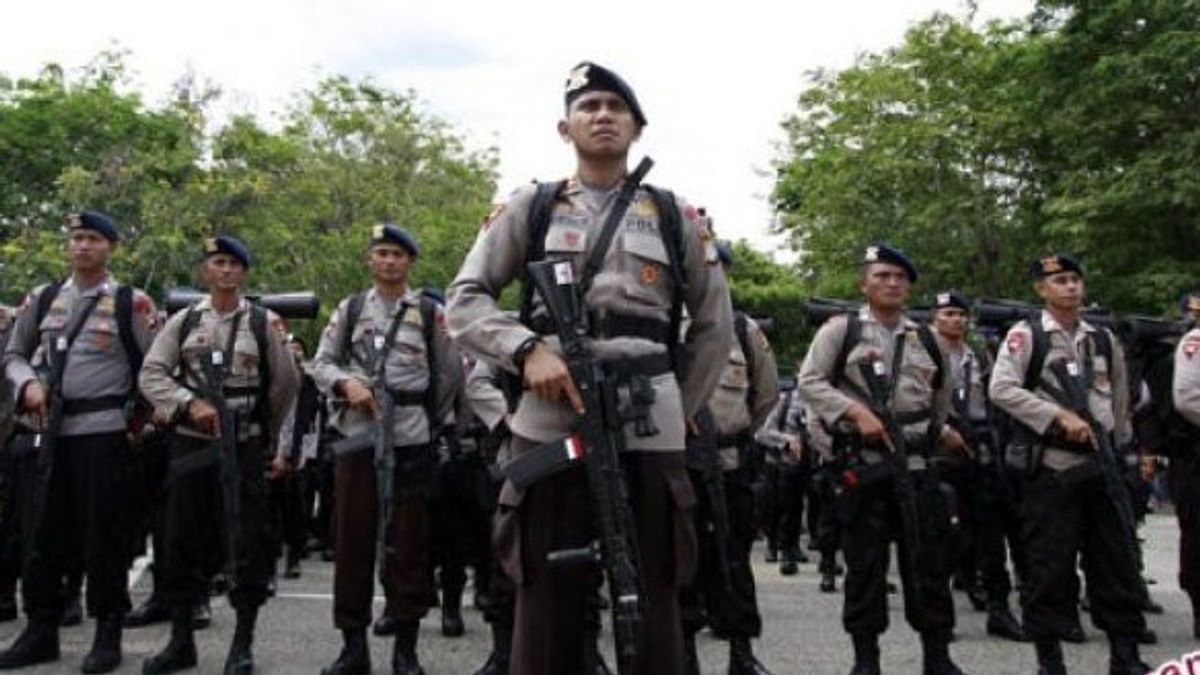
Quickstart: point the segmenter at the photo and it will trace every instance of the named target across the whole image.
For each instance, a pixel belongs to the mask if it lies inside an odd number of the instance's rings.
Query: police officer
[[[169,319],[147,355],[139,380],[144,397],[154,406],[156,419],[175,426],[170,443],[170,480],[165,513],[166,555],[162,593],[172,612],[171,638],[166,647],[143,664],[145,675],[161,675],[196,666],[197,656],[192,630],[193,609],[208,593],[209,540],[204,535],[215,524],[228,527],[219,496],[222,414],[235,415],[237,464],[240,474],[240,517],[234,551],[225,551],[226,565],[234,570],[229,599],[236,612],[236,627],[224,666],[225,675],[241,675],[253,672],[252,642],[258,610],[266,602],[273,569],[274,534],[264,488],[268,462],[272,477],[288,470],[286,455],[267,456],[299,388],[299,377],[293,357],[278,331],[271,328],[271,316],[240,294],[252,261],[246,244],[228,234],[205,240],[201,275],[209,294]],[[212,391],[222,383],[227,410],[218,410]]]
[[[950,523],[936,475],[926,460],[937,443],[954,443],[941,426],[949,407],[949,378],[943,377],[940,353],[932,336],[905,316],[904,308],[918,270],[902,251],[886,245],[871,245],[864,254],[859,283],[868,303],[856,314],[832,318],[817,331],[798,376],[798,390],[824,424],[855,440],[839,444],[852,450],[857,480],[846,479],[840,505],[845,519],[843,542],[847,569],[843,623],[853,639],[855,658],[854,675],[879,674],[878,635],[888,627],[886,575],[889,543],[899,531],[916,529],[917,540],[899,536],[899,566],[903,583],[906,619],[922,636],[925,674],[961,674],[947,652],[954,621],[954,610],[949,591],[946,538]],[[885,380],[888,410],[902,430],[905,439],[891,438],[881,418],[871,409],[871,375]],[[915,495],[900,494],[899,477],[887,457],[899,442],[905,443]],[[916,501],[917,524],[904,522],[901,512],[905,499]]]
[[[391,223],[373,227],[366,257],[374,282],[373,288],[341,302],[325,328],[314,362],[314,377],[320,390],[331,400],[339,402],[330,423],[345,438],[371,432],[374,418],[385,414],[371,387],[381,376],[395,404],[393,436],[396,456],[391,529],[387,536],[394,551],[382,564],[382,579],[396,626],[392,666],[394,674],[412,675],[423,672],[416,653],[419,621],[435,601],[431,572],[429,503],[436,464],[434,443],[463,379],[460,357],[447,336],[441,306],[409,286],[409,274],[421,251],[411,233]],[[373,446],[336,457],[336,551],[334,593],[334,623],[344,636],[344,647],[335,661],[323,671],[327,675],[367,672],[371,668],[365,630],[370,623],[376,555],[376,527],[379,514]]]
[[[59,652],[57,623],[62,609],[63,575],[82,570],[88,575],[88,611],[97,618],[95,640],[82,665],[83,672],[109,672],[121,662],[121,619],[130,607],[126,578],[128,542],[121,529],[124,502],[121,469],[129,463],[130,448],[127,436],[127,408],[136,389],[137,360],[152,341],[155,324],[155,306],[144,293],[120,284],[109,275],[108,264],[120,238],[114,220],[100,212],[86,211],[68,218],[71,276],[63,282],[37,287],[26,299],[18,315],[6,351],[7,376],[17,390],[18,410],[41,420],[43,433],[34,437],[38,461],[38,481],[31,513],[22,587],[29,624],[10,649],[0,654],[0,668],[14,668],[57,659]],[[48,419],[56,407],[58,419]]]
[[[643,626],[633,673],[680,674],[684,653],[677,592],[695,571],[695,536],[689,513],[695,499],[683,462],[685,422],[707,402],[729,352],[731,314],[727,287],[693,208],[670,199],[668,192],[637,188],[603,256],[597,272],[588,280],[585,300],[597,337],[593,351],[611,370],[650,379],[656,397],[649,413],[659,433],[640,437],[628,426],[624,463],[632,503],[643,583]],[[625,181],[629,148],[640,136],[647,121],[631,88],[614,72],[585,61],[570,72],[565,91],[565,118],[558,123],[558,132],[576,151],[576,176],[558,185],[548,212],[531,209],[540,190],[536,185],[520,190],[488,220],[449,291],[448,317],[452,334],[466,348],[522,377],[527,389],[511,421],[514,456],[567,435],[574,417],[586,412],[560,353],[547,335],[554,331],[537,296],[527,300],[528,325],[503,314],[496,301],[502,290],[521,275],[534,251],[544,251],[546,258],[572,262],[581,277],[584,260],[598,241]],[[598,579],[593,569],[549,569],[546,552],[590,544],[593,531],[583,470],[555,474],[521,493],[508,482],[501,493],[495,536],[505,569],[518,585],[512,670],[528,675],[582,672],[589,631],[588,590]],[[680,305],[686,305],[691,321],[686,349],[690,366],[681,383],[672,372]],[[547,220],[531,222],[531,212]]]
[[[993,362],[986,351],[968,342],[970,300],[956,290],[936,293],[931,324],[946,363],[952,389],[952,404],[948,421],[953,433],[963,439],[967,453],[940,452],[935,457],[940,475],[954,487],[960,520],[959,526],[966,540],[962,554],[969,581],[968,590],[975,604],[975,593],[983,592],[988,616],[985,628],[989,634],[1014,640],[1025,640],[1024,632],[1009,608],[1010,578],[1006,567],[1010,550],[1015,558],[1020,545],[1005,545],[1016,540],[1018,533],[1016,505],[1010,491],[1005,489],[1006,469],[996,450],[987,402],[987,383]]]
[[[804,503],[811,487],[812,447],[804,441],[808,435],[805,408],[802,400],[797,397],[793,381],[778,394],[778,401],[755,435],[756,442],[766,449],[765,463],[768,474],[771,507],[764,524],[769,544],[773,544],[783,553],[779,572],[786,577],[798,574],[798,564],[808,560],[800,549],[800,535],[804,512]],[[810,510],[809,529],[811,538],[816,539],[816,521]]]
[[[1125,363],[1120,345],[1107,331],[1081,319],[1085,288],[1083,270],[1074,257],[1051,254],[1032,263],[1035,290],[1044,303],[1042,313],[1012,327],[998,353],[989,389],[993,403],[1037,436],[1040,453],[1034,453],[1031,479],[1026,487],[1020,511],[1028,577],[1023,584],[1024,627],[1035,643],[1040,672],[1052,675],[1066,672],[1059,640],[1077,618],[1077,587],[1073,580],[1077,560],[1082,557],[1093,622],[1108,635],[1111,649],[1110,672],[1121,675],[1147,672],[1138,655],[1138,637],[1146,628],[1141,608],[1142,588],[1132,536],[1107,490],[1096,457],[1100,433],[1108,434],[1113,441],[1124,441],[1130,436]],[[1063,399],[1064,385],[1053,371],[1064,368],[1087,384],[1088,408],[1099,430],[1069,408]]]
[[[1173,406],[1186,423],[1183,447],[1174,448],[1168,470],[1168,480],[1180,528],[1180,558],[1179,583],[1191,600],[1193,616],[1193,636],[1200,640],[1200,354],[1200,328],[1196,325],[1200,315],[1200,295],[1193,295],[1184,299],[1184,317],[1193,325],[1176,347],[1172,388]]]
[[[761,469],[753,455],[756,451],[753,434],[773,408],[777,391],[777,374],[774,356],[766,336],[754,321],[743,312],[737,311],[731,329],[734,338],[716,388],[708,402],[716,433],[716,447],[720,459],[729,528],[729,542],[713,541],[701,547],[702,552],[714,551],[716,546],[725,546],[729,567],[729,586],[724,586],[713,561],[702,561],[693,593],[684,594],[693,601],[703,598],[708,610],[708,619],[717,634],[730,641],[729,673],[758,675],[770,672],[753,656],[750,640],[761,635],[762,619],[757,607],[755,585],[750,555],[756,533],[754,484]],[[694,654],[694,634],[701,627],[684,621],[691,672],[700,672]],[[733,262],[733,252],[728,242],[718,242],[718,258],[726,275]]]

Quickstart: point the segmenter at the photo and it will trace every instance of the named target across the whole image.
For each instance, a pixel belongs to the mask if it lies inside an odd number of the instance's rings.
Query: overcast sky
[[[495,146],[500,152],[499,196],[534,178],[563,178],[573,169],[572,154],[555,133],[566,72],[579,60],[590,59],[618,71],[636,91],[650,122],[632,157],[649,154],[657,163],[647,180],[674,189],[695,204],[707,206],[722,237],[746,238],[768,250],[770,171],[783,117],[792,110],[809,70],[850,66],[856,55],[897,45],[908,27],[936,11],[963,13],[963,0],[722,1],[710,5],[624,0],[601,2],[406,0],[210,0],[203,2],[112,0],[101,2],[44,0],[7,3],[0,35],[0,73],[29,76],[51,60],[71,69],[113,45],[129,50],[134,79],[156,105],[171,82],[189,69],[223,88],[225,110],[249,111],[266,118],[281,110],[291,94],[330,73],[370,77],[391,88],[416,90],[426,110],[448,121],[476,148]],[[1031,11],[1033,0],[979,0],[979,18],[1017,18]]]

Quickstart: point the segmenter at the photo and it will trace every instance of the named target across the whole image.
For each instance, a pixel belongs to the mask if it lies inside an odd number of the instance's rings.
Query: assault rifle
[[[200,359],[205,381],[200,390],[201,395],[214,406],[218,413],[220,427],[219,436],[214,445],[218,460],[219,486],[223,508],[224,532],[226,548],[224,566],[226,574],[232,579],[236,569],[238,548],[238,543],[241,539],[241,484],[243,479],[239,464],[237,444],[237,417],[228,405],[224,390],[224,384],[229,365],[225,361],[225,353],[219,349],[212,349],[208,358]],[[236,335],[237,327],[236,322],[231,332]]]
[[[732,580],[728,549],[730,538],[730,528],[723,473],[717,442],[718,432],[710,410],[705,408],[696,415],[697,435],[689,435],[685,449],[685,461],[687,468],[700,476],[708,507],[704,524],[714,542],[718,571],[722,585],[728,591],[732,591]]]
[[[539,293],[554,324],[565,360],[586,412],[575,421],[571,438],[533,450],[506,466],[506,474],[514,484],[538,479],[530,470],[549,452],[575,459],[582,458],[587,475],[598,541],[581,549],[550,552],[547,560],[552,564],[588,563],[602,565],[609,586],[618,672],[630,673],[635,661],[643,617],[642,594],[635,527],[620,460],[625,445],[624,426],[631,421],[638,435],[657,434],[648,411],[654,400],[654,390],[646,376],[631,376],[619,381],[608,368],[593,359],[589,351],[587,317],[580,287],[569,262],[541,261],[528,264],[528,278]],[[629,389],[629,404],[621,406],[618,389],[623,383]],[[527,459],[533,463],[526,466],[520,459]]]

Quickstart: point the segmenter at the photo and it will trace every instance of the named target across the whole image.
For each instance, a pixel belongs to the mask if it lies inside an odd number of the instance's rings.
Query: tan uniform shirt
[[[331,426],[347,437],[369,430],[373,418],[339,403],[334,387],[340,380],[355,379],[370,389],[374,379],[372,355],[377,338],[382,342],[403,304],[404,312],[385,366],[385,382],[392,391],[423,392],[429,388],[431,376],[419,292],[412,289],[403,299],[388,301],[371,288],[367,291],[362,311],[351,332],[351,344],[348,349],[341,344],[350,298],[343,300],[331,316],[313,361],[313,373],[317,386],[331,402]],[[459,351],[451,342],[445,330],[443,311],[438,307],[434,312],[432,338],[437,371],[434,410],[437,420],[445,420],[453,411],[454,401],[464,379]],[[397,405],[394,416],[394,439],[397,446],[423,445],[431,442],[433,429],[423,402],[410,405]]]
[[[777,395],[777,375],[775,359],[766,336],[751,318],[746,317],[747,339],[752,355],[747,356],[735,334],[728,357],[708,406],[719,436],[730,436],[758,429],[774,407]],[[719,447],[723,470],[730,471],[739,467],[739,449],[735,446]],[[750,408],[750,397],[753,392],[754,408]],[[748,365],[752,361],[754,365],[752,374]]]
[[[805,408],[802,399],[793,390],[779,393],[777,402],[755,434],[755,440],[762,445],[780,450],[777,456],[768,452],[765,460],[767,464],[779,463],[788,466],[796,464],[799,460],[788,451],[790,443],[800,443],[803,452],[811,452],[812,448],[804,447],[804,438],[806,430]]]
[[[844,315],[831,318],[816,332],[798,376],[798,391],[821,422],[831,430],[856,402],[870,406],[869,389],[859,367],[860,363],[882,360],[889,381],[898,373],[889,409],[896,416],[925,412],[930,413],[930,419],[903,426],[906,442],[914,449],[926,440],[931,421],[937,426],[946,419],[950,406],[950,377],[944,377],[940,388],[934,388],[937,367],[934,355],[927,352],[916,332],[917,324],[905,317],[894,330],[882,324],[873,317],[868,308],[862,307],[858,315],[862,330],[862,340],[849,350],[839,386],[833,385],[837,357],[846,336],[848,322]],[[895,342],[900,335],[905,335],[905,344],[900,364],[892,364]],[[882,453],[866,449],[862,454],[868,463],[883,461]],[[924,462],[919,452],[910,452],[910,468],[924,468]]]
[[[39,298],[50,286],[40,286],[27,296],[13,324],[5,352],[6,375],[16,393],[32,380],[40,378],[45,386],[51,370],[49,358],[56,342],[75,321],[74,317],[85,307],[85,299],[96,297],[96,303],[70,347],[61,383],[61,395],[65,401],[96,399],[103,397],[128,395],[135,387],[135,377],[119,332],[116,305],[117,282],[109,278],[91,288],[81,290],[71,278],[64,283],[39,324],[36,317]],[[120,408],[63,415],[60,434],[66,436],[113,432],[127,429],[126,411]],[[133,296],[132,337],[142,351],[147,351],[154,337],[156,318],[154,303],[146,294],[135,289]]]
[[[1066,401],[1050,368],[1056,361],[1067,359],[1082,364],[1086,353],[1093,354],[1094,371],[1092,388],[1088,393],[1090,411],[1102,427],[1113,434],[1118,443],[1128,440],[1132,434],[1128,412],[1128,388],[1122,348],[1118,340],[1112,338],[1113,364],[1099,354],[1092,336],[1098,329],[1082,319],[1073,334],[1066,331],[1048,311],[1043,311],[1040,320],[1049,342],[1045,365],[1034,389],[1029,391],[1022,386],[1033,352],[1032,332],[1027,321],[1018,322],[1008,333],[999,351],[988,391],[993,404],[1040,435],[1045,435],[1058,415],[1066,408],[1058,401]],[[1046,447],[1041,464],[1058,471],[1069,469],[1088,461],[1087,457],[1065,449]]]
[[[657,396],[650,413],[660,434],[638,438],[630,425],[625,431],[628,449],[681,452],[684,446],[684,420],[708,401],[726,360],[732,335],[730,299],[724,276],[706,257],[695,210],[680,202],[685,288],[684,303],[692,319],[686,342],[690,366],[682,388],[670,372],[651,378]],[[529,209],[537,186],[528,186],[517,191],[506,206],[484,226],[450,289],[447,310],[451,335],[466,348],[514,373],[513,355],[518,346],[536,334],[499,308],[497,299],[502,290],[522,274],[530,241]],[[640,189],[627,211],[587,295],[586,304],[593,312],[609,312],[668,321],[673,294],[669,256],[659,230],[659,217],[649,194]],[[577,276],[612,207],[617,192],[595,193],[571,181],[554,207],[545,241],[546,259],[572,261]],[[514,433],[536,442],[549,442],[566,436],[576,414],[563,402],[547,402],[531,394],[523,397],[510,425]],[[614,357],[667,352],[666,345],[638,338],[624,338],[594,345],[598,358]],[[535,293],[533,316],[545,313]],[[545,342],[556,349],[554,339]]]
[[[987,407],[987,377],[991,367],[991,359],[984,360],[969,344],[965,343],[952,347],[935,332],[947,370],[947,376],[951,379],[952,403],[949,413],[949,419],[972,425],[977,428],[984,426],[988,420]],[[985,443],[971,452],[978,452],[976,459],[982,462],[990,462],[992,449]],[[966,402],[965,420],[960,420],[960,408]],[[968,371],[971,379],[966,381]]]
[[[194,307],[200,318],[181,345],[181,331],[188,310],[180,310],[167,321],[148,352],[139,379],[142,393],[155,410],[155,417],[160,420],[178,420],[177,430],[180,434],[203,438],[203,434],[188,426],[186,407],[191,400],[202,396],[198,391],[203,385],[204,362],[210,361],[212,352],[226,350],[235,315],[240,317],[225,380],[226,390],[261,387],[260,362],[263,358],[251,326],[251,302],[243,298],[236,310],[220,314],[212,308],[210,298],[206,295]],[[268,322],[266,335],[269,384],[267,407],[269,428],[261,430],[272,441],[278,438],[288,410],[293,404],[300,387],[299,371],[292,353],[285,345],[278,331],[271,328]],[[227,397],[228,408],[240,416],[249,416],[257,405],[258,397],[253,394]]]
[[[1191,424],[1200,428],[1200,354],[1200,328],[1193,328],[1182,338],[1176,348],[1172,386],[1172,396],[1175,409]]]

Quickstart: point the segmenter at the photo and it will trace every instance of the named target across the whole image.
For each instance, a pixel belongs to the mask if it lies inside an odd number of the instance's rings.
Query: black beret
[[[572,102],[581,95],[589,91],[606,91],[614,93],[621,97],[629,108],[639,126],[645,126],[648,122],[631,87],[616,73],[594,63],[585,61],[578,64],[571,70],[565,85],[565,105],[569,108]]]
[[[1065,272],[1073,272],[1082,277],[1085,273],[1076,259],[1064,254],[1053,254],[1038,259],[1031,264],[1031,274],[1035,280],[1041,280],[1052,275]]]
[[[394,244],[406,249],[412,257],[419,257],[420,249],[414,237],[406,230],[394,224],[388,223],[374,226],[372,230],[370,245],[385,244]]]
[[[883,263],[893,264],[900,267],[904,270],[910,281],[915,283],[919,275],[915,264],[902,250],[883,243],[876,243],[866,247],[862,260],[862,264]]]
[[[938,293],[935,298],[934,309],[957,308],[966,311],[970,311],[970,302],[966,296],[956,291],[947,291]]]
[[[68,221],[69,229],[74,230],[83,229],[95,231],[111,242],[119,241],[119,234],[115,223],[111,217],[103,213],[95,211],[84,211],[69,216]]]
[[[719,240],[715,242],[715,246],[718,260],[722,265],[729,266],[733,265],[734,259],[733,246],[729,240]]]
[[[238,259],[247,270],[251,265],[251,255],[247,246],[240,240],[230,235],[224,234],[206,239],[204,243],[204,257],[207,258],[219,254],[226,254]]]

